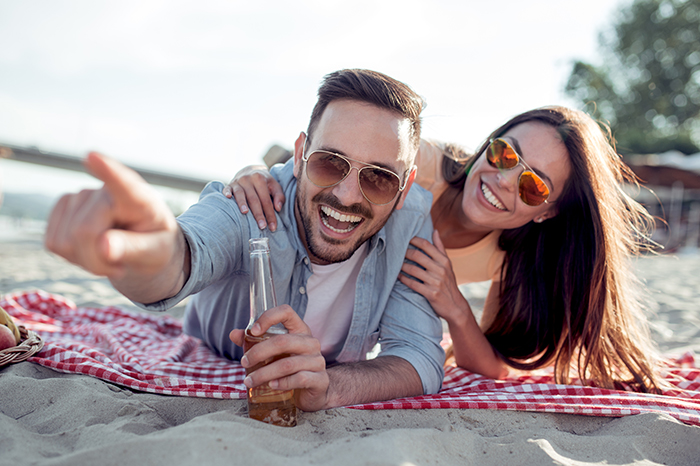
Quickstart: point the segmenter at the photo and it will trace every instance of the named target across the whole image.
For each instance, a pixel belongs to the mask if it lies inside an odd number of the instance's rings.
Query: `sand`
[[[700,464],[700,428],[684,424],[666,415],[646,414],[615,418],[505,411],[456,409],[363,411],[344,408],[301,414],[297,428],[280,428],[247,419],[245,401],[201,399],[156,395],[136,392],[86,376],[59,373],[26,361],[0,369],[0,465],[61,465],[132,464],[159,465],[278,464],[401,465],[446,464],[475,465],[531,464],[584,465],[596,464],[637,465],[657,464],[676,465]],[[10,235],[0,230],[0,293],[40,289],[67,297],[80,305],[100,306],[115,305],[134,310],[134,306],[118,294],[106,280],[95,277],[43,251],[39,230]],[[638,275],[646,281],[653,315],[652,332],[662,351],[700,350],[700,255],[685,254],[641,259],[637,264]],[[463,289],[476,306],[482,301],[487,287],[480,283]],[[182,315],[181,305],[172,314]]]

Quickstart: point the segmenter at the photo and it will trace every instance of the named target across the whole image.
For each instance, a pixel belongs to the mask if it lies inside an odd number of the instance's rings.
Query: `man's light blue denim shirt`
[[[307,305],[306,283],[312,272],[306,250],[299,237],[294,211],[296,187],[292,159],[283,166],[272,167],[271,173],[281,184],[287,200],[278,216],[277,231],[260,230],[253,216],[241,214],[236,203],[222,195],[223,183],[210,182],[201,193],[199,202],[177,218],[191,251],[191,270],[189,280],[176,296],[157,303],[140,306],[146,309],[160,311],[170,308],[188,296],[193,295],[187,305],[184,320],[184,332],[202,340],[217,353],[231,359],[239,360],[243,354],[242,348],[233,344],[228,336],[230,330],[246,328],[249,320],[249,258],[248,239],[267,235],[270,239],[273,274],[278,304],[289,304],[303,319]],[[405,359],[412,364],[422,380],[424,394],[432,394],[440,389],[443,378],[444,351],[441,347],[442,325],[426,299],[397,280],[410,240],[416,235],[430,240],[432,232],[430,214],[431,194],[414,183],[401,210],[394,211],[385,226],[369,240],[369,250],[357,280],[354,308],[349,332],[336,361],[341,363],[363,361],[378,341],[381,346],[379,357],[391,355]]]

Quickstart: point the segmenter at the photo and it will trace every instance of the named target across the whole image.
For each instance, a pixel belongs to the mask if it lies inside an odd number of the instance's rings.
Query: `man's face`
[[[367,240],[382,228],[395,208],[400,209],[412,179],[412,175],[404,191],[393,201],[385,205],[375,205],[366,200],[359,188],[357,170],[352,170],[343,181],[332,187],[319,188],[308,179],[302,154],[305,137],[302,133],[295,146],[295,176],[298,182],[295,204],[295,210],[300,236],[313,263],[322,265],[346,260]],[[402,184],[405,179],[408,161],[413,159],[408,136],[408,121],[393,112],[365,103],[352,100],[338,100],[330,103],[322,115],[312,137],[306,145],[306,154],[316,150],[323,150],[342,155],[355,160],[351,162],[353,167],[362,168],[362,164],[355,161],[376,165],[392,171],[400,176]]]

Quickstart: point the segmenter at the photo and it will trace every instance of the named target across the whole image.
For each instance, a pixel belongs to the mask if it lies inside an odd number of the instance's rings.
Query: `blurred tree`
[[[599,40],[604,64],[598,67],[579,61],[575,62],[565,90],[567,94],[577,99],[596,113],[596,117],[609,122],[621,153],[652,153],[675,149],[687,154],[698,152],[700,144],[700,0],[634,0],[630,5],[620,10],[620,15],[611,31],[601,34]]]

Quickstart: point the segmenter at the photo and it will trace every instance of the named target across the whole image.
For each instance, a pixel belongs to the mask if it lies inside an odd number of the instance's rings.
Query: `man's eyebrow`
[[[531,166],[529,162],[525,161],[530,168],[538,175],[542,178],[546,179],[553,190],[554,186],[552,181],[547,174],[536,168]],[[523,160],[522,152],[521,148],[517,139],[513,137],[508,137],[508,138],[514,147],[519,157]]]
[[[364,162],[358,161],[358,162],[383,168],[394,173],[401,175],[398,170],[394,167],[382,162]],[[320,150],[336,154],[341,155],[350,159],[356,160],[348,155],[342,151],[337,149],[330,146],[321,146],[316,150]]]

